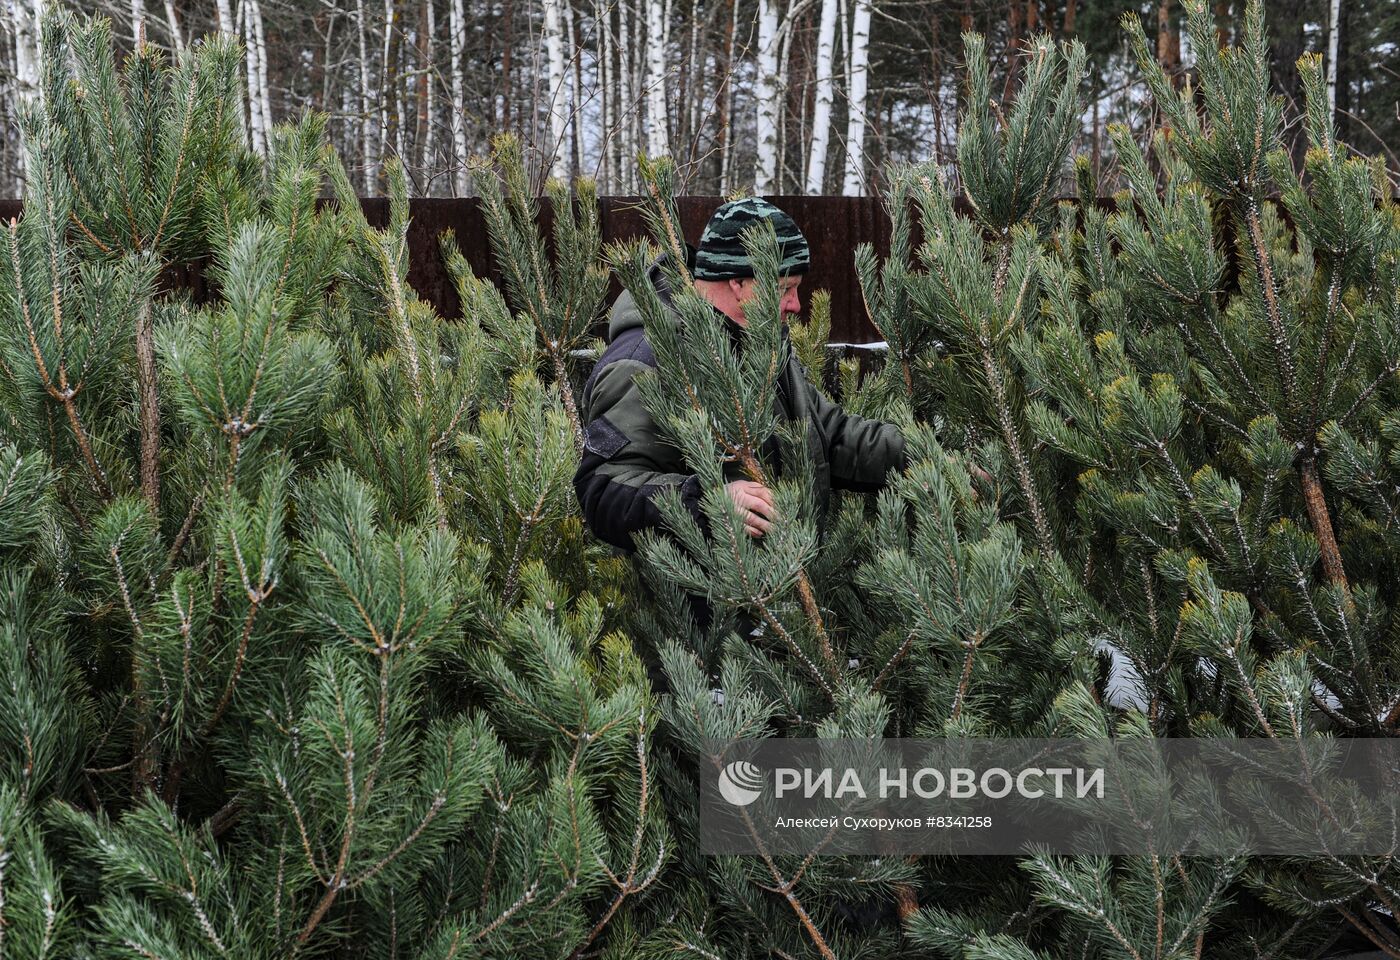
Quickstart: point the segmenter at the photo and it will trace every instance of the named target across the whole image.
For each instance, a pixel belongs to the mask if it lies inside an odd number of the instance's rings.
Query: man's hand
[[[772,492],[764,485],[753,481],[737,480],[726,484],[725,490],[738,508],[744,518],[746,532],[752,537],[762,537],[770,528],[776,514]]]

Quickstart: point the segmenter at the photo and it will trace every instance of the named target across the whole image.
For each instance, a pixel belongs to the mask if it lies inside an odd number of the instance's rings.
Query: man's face
[[[779,277],[779,285],[781,292],[780,308],[784,315],[791,316],[800,313],[800,302],[798,291],[802,278],[801,276]],[[756,293],[756,281],[751,278],[730,280],[741,315],[745,305]],[[746,326],[746,319],[739,320],[735,319]]]

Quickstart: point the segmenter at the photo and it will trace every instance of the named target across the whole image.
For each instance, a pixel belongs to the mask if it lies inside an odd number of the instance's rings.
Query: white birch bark
[[[848,88],[849,114],[846,141],[847,153],[843,188],[843,194],[847,196],[860,196],[865,179],[864,141],[866,122],[866,105],[868,82],[868,47],[873,0],[855,0],[848,62],[849,68],[849,84]]]
[[[144,0],[131,0],[131,20],[133,45],[139,45],[144,36],[146,13]]]
[[[379,93],[379,123],[377,168],[382,177],[391,148],[390,113],[391,104],[397,105],[397,84],[389,74],[392,54],[394,12],[396,0],[385,0],[384,11],[383,43],[381,47],[381,79]],[[399,113],[400,126],[403,114]]]
[[[220,35],[231,35],[236,33],[230,0],[216,0],[216,8],[217,29]]]
[[[468,172],[467,168],[468,150],[465,127],[465,83],[462,62],[466,44],[466,20],[463,0],[450,0],[449,24],[450,34],[450,73],[452,92],[452,102],[449,109],[453,142],[453,180],[457,197],[466,195],[468,188]]]
[[[542,0],[545,20],[545,38],[549,86],[548,93],[548,110],[549,124],[547,149],[545,154],[551,177],[567,179],[568,169],[563,147],[567,132],[564,48],[564,32],[561,10],[561,0]]]
[[[248,94],[249,136],[249,146],[255,153],[266,155],[266,127],[259,90],[258,46],[256,42],[256,29],[254,25],[256,6],[256,0],[245,0],[240,5],[245,51],[245,68]]]
[[[647,21],[647,152],[650,157],[659,157],[670,153],[667,123],[667,111],[663,9],[662,0],[645,0]]]
[[[436,97],[437,73],[433,68],[437,62],[433,46],[437,33],[435,0],[426,0],[426,61],[418,63],[418,69],[427,72],[425,115],[427,119],[424,132],[425,137],[423,155],[425,164],[431,169],[436,169]]]
[[[756,110],[756,140],[757,150],[754,179],[754,191],[760,196],[772,193],[776,179],[778,158],[778,115],[780,107],[780,97],[778,72],[779,28],[778,0],[759,0],[757,74],[755,88]]]
[[[15,78],[17,98],[21,103],[39,94],[41,80],[40,29],[44,8],[43,0],[16,0],[13,8],[15,17],[13,25],[16,74]]]
[[[265,153],[267,140],[271,133],[273,125],[267,62],[267,48],[264,30],[264,23],[259,0],[248,0],[256,38],[258,62],[258,95],[263,126],[264,148]]]
[[[356,0],[359,55],[358,75],[360,89],[361,139],[364,190],[366,195],[373,195],[375,182],[373,161],[375,146],[374,141],[375,115],[372,106],[368,36],[365,12],[365,0]]]
[[[1328,47],[1326,69],[1326,86],[1328,102],[1328,114],[1331,121],[1335,126],[1336,114],[1336,96],[1340,31],[1341,0],[1330,0],[1328,24]]]
[[[11,28],[14,34],[15,80],[15,101],[10,105],[14,113],[23,104],[41,95],[41,26],[46,6],[46,0],[16,0],[14,7],[14,22]],[[26,158],[22,143],[7,143],[7,148],[14,148],[17,175],[16,194],[22,194],[22,184],[26,175]]]
[[[820,195],[824,187],[834,91],[833,68],[837,0],[822,0],[816,55],[816,78],[811,137],[805,188],[809,195]]]

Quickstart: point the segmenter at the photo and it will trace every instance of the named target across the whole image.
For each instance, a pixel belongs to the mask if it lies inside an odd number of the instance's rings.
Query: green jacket
[[[700,488],[696,477],[644,407],[635,379],[638,373],[656,367],[656,358],[644,333],[642,317],[630,293],[624,292],[612,308],[606,349],[584,387],[580,414],[587,426],[584,455],[573,480],[586,522],[599,538],[631,552],[633,533],[662,523],[652,498],[664,488],[678,488],[683,502],[704,526],[699,507]],[[779,377],[777,403],[785,420],[806,422],[808,446],[814,466],[818,504],[823,511],[831,488],[874,492],[884,486],[888,472],[906,466],[904,438],[896,426],[847,414],[811,383],[785,337],[786,354]],[[649,274],[664,303],[671,303],[659,265]],[[740,327],[716,310],[716,321],[728,324],[737,339]],[[669,317],[680,322],[673,310]]]

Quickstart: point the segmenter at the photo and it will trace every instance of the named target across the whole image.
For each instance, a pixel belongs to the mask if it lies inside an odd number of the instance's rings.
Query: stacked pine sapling
[[[660,808],[645,787],[649,725],[638,663],[616,637],[603,637],[599,602],[551,582],[551,572],[585,583],[599,579],[566,548],[570,430],[560,405],[537,380],[506,384],[510,363],[485,349],[479,324],[448,325],[406,289],[406,197],[396,189],[389,230],[369,230],[315,119],[277,132],[268,165],[235,150],[226,124],[211,121],[228,84],[189,79],[237,74],[226,47],[195,45],[177,68],[161,69],[146,49],[115,74],[105,25],[47,24],[47,50],[79,50],[49,64],[48,101],[25,121],[33,184],[22,221],[8,225],[0,293],[0,424],[3,680],[0,755],[12,773],[0,791],[7,892],[0,910],[8,944],[35,956],[421,956],[514,956],[548,941],[562,955],[602,941],[666,862]],[[513,495],[550,504],[525,548],[482,533],[486,521],[463,502],[461,486],[497,472],[511,473]],[[177,168],[193,183],[155,194],[180,244],[143,230],[150,211],[125,204],[182,136],[201,164]],[[104,148],[135,161],[91,167],[75,186],[71,139],[84,128],[71,111],[118,119]],[[194,305],[177,285],[185,257],[209,255],[211,297]],[[148,409],[162,409],[156,459],[142,460]],[[157,373],[154,396],[140,375],[148,319]],[[516,465],[549,451],[548,467],[519,480]],[[317,209],[329,172],[341,205]],[[501,461],[475,456],[482,446],[507,448]],[[520,586],[502,598],[511,568]]]
[[[1041,317],[1013,340],[1013,355],[1029,391],[1021,422],[1060,476],[1078,471],[1074,486],[1046,486],[1061,563],[1036,566],[1045,595],[1071,600],[1054,632],[1091,631],[1112,644],[1129,695],[1110,698],[1128,713],[1117,716],[1080,690],[1059,697],[1055,715],[1079,735],[1300,737],[1383,732],[1395,691],[1388,664],[1388,607],[1374,580],[1350,573],[1349,553],[1368,550],[1366,519],[1351,526],[1336,496],[1372,466],[1396,369],[1385,283],[1397,238],[1368,163],[1346,159],[1330,138],[1316,64],[1300,64],[1310,90],[1308,179],[1304,187],[1277,146],[1280,106],[1269,94],[1261,6],[1249,6],[1242,46],[1201,56],[1201,90],[1174,91],[1151,58],[1135,18],[1126,23],[1172,134],[1156,137],[1160,183],[1124,130],[1115,135],[1131,191],[1111,218],[1088,206],[1062,218],[1052,255],[1043,255]],[[1390,862],[1290,861],[1283,865],[1161,856],[1107,860],[1036,857],[1026,863],[1037,903],[1057,919],[1030,933],[927,910],[912,932],[950,956],[1079,956],[1087,939],[1111,956],[1307,951],[1338,921],[1354,922],[1369,939],[1391,949],[1370,907],[1388,898]],[[1215,211],[1226,212],[1240,272],[1238,291],[1231,291]],[[1201,4],[1188,19],[1198,50],[1214,50],[1214,28]],[[1297,231],[1290,230],[1266,197],[1275,183]],[[1242,902],[1246,886],[1276,910]],[[1351,429],[1369,439],[1347,444]]]

